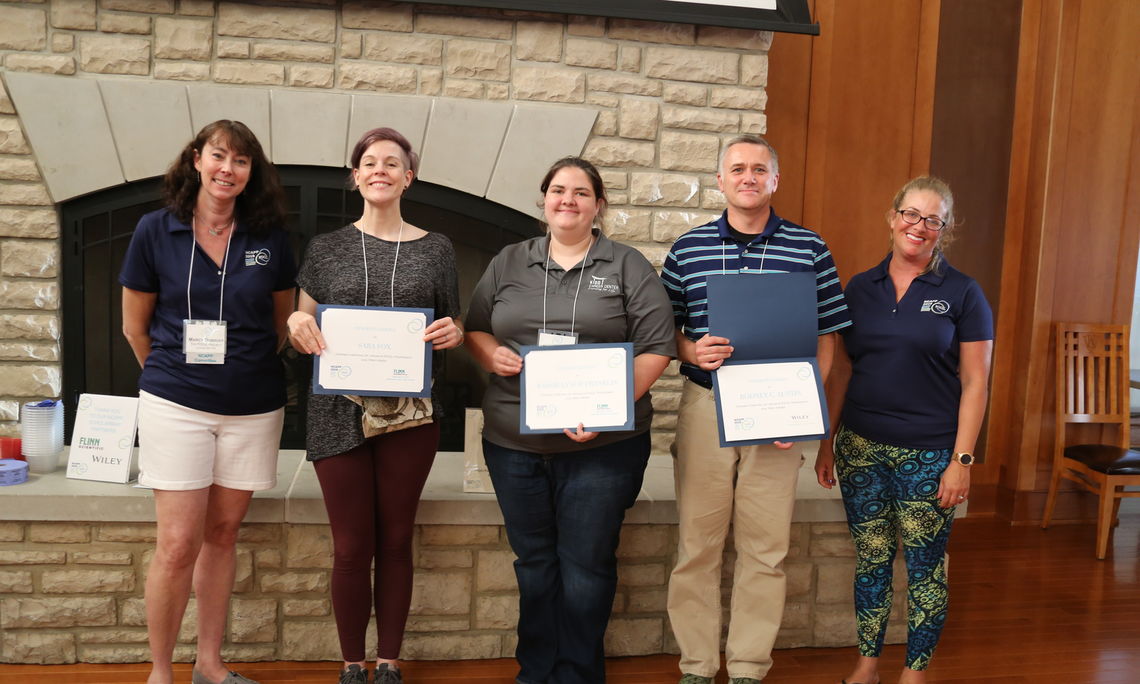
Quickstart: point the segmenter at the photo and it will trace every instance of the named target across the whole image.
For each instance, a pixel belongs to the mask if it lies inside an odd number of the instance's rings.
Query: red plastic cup
[[[5,459],[26,460],[21,452],[22,442],[20,438],[12,437],[0,437],[0,459]]]

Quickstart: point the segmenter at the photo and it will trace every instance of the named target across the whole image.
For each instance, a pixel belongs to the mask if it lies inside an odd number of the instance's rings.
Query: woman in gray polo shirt
[[[571,156],[555,162],[540,185],[548,234],[506,247],[489,265],[473,293],[467,320],[468,346],[477,361],[492,374],[484,399],[484,451],[512,548],[518,557],[515,567],[520,593],[517,657],[520,683],[594,684],[605,681],[603,639],[616,588],[616,550],[625,511],[635,502],[649,457],[652,410],[648,389],[676,354],[671,306],[655,270],[636,249],[608,240],[597,227],[606,206],[605,188],[595,166],[582,159]],[[628,432],[588,432],[580,425],[561,434],[519,434],[519,346],[539,344],[539,330],[578,343],[633,343],[634,350],[635,428]]]

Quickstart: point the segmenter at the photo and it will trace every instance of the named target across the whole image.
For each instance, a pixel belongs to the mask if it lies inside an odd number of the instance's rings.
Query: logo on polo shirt
[[[605,276],[597,276],[591,275],[589,283],[587,287],[588,291],[603,292],[609,294],[617,294],[621,291],[618,284]]]
[[[254,250],[245,250],[245,266],[262,266],[270,264],[271,254],[270,249],[264,248]]]
[[[920,311],[925,312],[929,311],[930,312],[941,315],[948,313],[950,309],[950,304],[944,300],[924,300]]]

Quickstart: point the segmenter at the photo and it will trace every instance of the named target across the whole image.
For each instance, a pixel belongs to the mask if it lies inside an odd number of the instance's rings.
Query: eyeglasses
[[[915,225],[921,222],[925,222],[925,227],[934,231],[940,231],[946,226],[946,222],[936,216],[925,217],[916,211],[909,209],[905,210],[896,210],[902,217],[905,222],[911,225]]]

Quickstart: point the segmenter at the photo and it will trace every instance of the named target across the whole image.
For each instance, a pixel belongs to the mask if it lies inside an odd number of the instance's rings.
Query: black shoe
[[[390,668],[387,663],[379,663],[374,673],[373,684],[403,684],[402,674],[399,668]]]
[[[340,672],[339,684],[368,684],[368,670],[357,664],[352,664]]]

